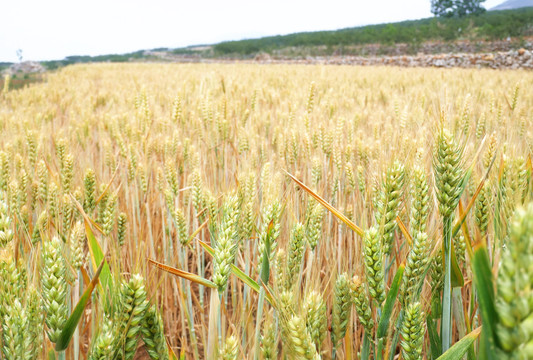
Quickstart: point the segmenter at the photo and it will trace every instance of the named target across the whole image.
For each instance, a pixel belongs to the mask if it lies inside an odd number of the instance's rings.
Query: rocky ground
[[[464,52],[454,51],[462,48],[456,44],[453,52],[430,53],[429,45],[425,45],[427,52],[420,52],[415,55],[410,55],[406,53],[394,55],[369,55],[356,55],[336,54],[329,56],[290,56],[279,54],[270,55],[265,53],[259,54],[252,59],[218,58],[207,58],[197,55],[177,55],[166,52],[160,53],[150,53],[157,59],[167,62],[176,62],[229,63],[233,62],[276,63],[319,64],[346,65],[383,65],[407,67],[431,67],[450,68],[454,67],[471,68],[516,69],[533,69],[533,42],[528,42],[525,47],[514,49],[496,50],[505,47],[501,44],[493,43],[489,51],[475,52],[473,48],[465,45]],[[436,50],[436,45],[430,48],[432,52]]]
[[[533,36],[521,38],[512,38],[486,41],[480,40],[433,41],[418,43],[373,44],[349,45],[330,48],[326,46],[300,47],[290,47],[274,50],[270,53],[274,57],[318,56],[328,55],[343,56],[395,56],[420,54],[469,53],[486,53],[505,52],[522,48],[529,49],[533,48]]]
[[[458,67],[467,68],[522,69],[533,69],[533,37],[517,39],[506,39],[494,41],[474,41],[464,40],[452,42],[430,42],[419,44],[415,47],[411,44],[394,44],[390,45],[370,44],[343,48],[332,52],[325,47],[303,48],[287,48],[276,50],[271,54],[263,53],[256,55],[254,59],[217,58],[205,57],[200,53],[184,55],[180,55],[169,52],[152,53],[150,54],[163,61],[176,62],[237,62],[242,61],[260,63],[289,63],[312,64],[361,65],[384,65],[408,67],[438,67],[445,68]]]
[[[259,56],[254,59],[254,62],[267,63],[290,63],[313,64],[354,65],[383,65],[407,67],[431,67],[450,68],[454,67],[469,68],[517,69],[521,68],[526,69],[533,69],[533,51],[522,48],[521,49],[502,52],[484,53],[460,53],[438,54],[401,55],[395,56],[373,56],[369,57],[357,56],[308,57],[304,59],[272,58],[266,55]]]
[[[151,58],[145,62],[181,62],[220,63],[232,63],[237,62],[271,64],[282,63],[307,64],[352,65],[366,65],[377,66],[381,65],[405,67],[427,67],[450,68],[454,67],[471,68],[516,69],[526,69],[533,70],[533,46],[516,50],[496,51],[479,53],[469,52],[458,53],[454,52],[437,54],[419,53],[415,55],[362,56],[346,55],[318,56],[295,57],[285,56],[271,56],[267,54],[259,54],[252,59],[212,58],[204,58],[197,56],[171,54],[166,52],[156,53],[150,53]],[[46,70],[37,62],[30,61],[12,65],[3,73],[16,74],[41,73]]]
[[[39,62],[33,61],[23,61],[25,62],[16,63],[12,64],[9,68],[4,71],[5,74],[9,74],[11,75],[19,73],[25,74],[34,73],[42,73],[46,71],[46,70]]]

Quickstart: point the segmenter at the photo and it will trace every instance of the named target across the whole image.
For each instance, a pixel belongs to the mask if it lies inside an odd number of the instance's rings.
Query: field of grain
[[[533,146],[533,72],[522,71],[234,64],[99,64],[70,66],[47,76],[46,81],[17,91],[6,87],[0,97],[0,312],[2,358],[9,359],[149,359],[438,359],[533,359],[533,207],[532,158]]]

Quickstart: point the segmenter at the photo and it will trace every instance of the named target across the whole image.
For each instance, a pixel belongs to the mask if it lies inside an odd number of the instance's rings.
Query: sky
[[[18,62],[17,50],[21,48],[23,60],[57,60],[73,55],[89,55],[116,54],[163,47],[174,48],[200,44],[210,44],[228,40],[233,40],[306,31],[328,30],[372,24],[430,17],[430,0],[330,0],[326,1],[304,0],[188,0],[153,0],[149,1],[131,0],[4,0],[2,6],[2,14],[0,22],[0,62]],[[503,0],[487,0],[483,6],[490,8],[503,2]]]

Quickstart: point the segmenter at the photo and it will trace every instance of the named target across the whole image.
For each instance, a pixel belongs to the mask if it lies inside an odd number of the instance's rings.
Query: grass
[[[488,353],[501,359],[530,353],[531,335],[515,336],[532,320],[532,280],[525,269],[533,252],[531,236],[533,182],[531,177],[533,94],[526,90],[533,74],[525,71],[279,65],[135,64],[96,64],[70,66],[48,75],[47,81],[19,89],[8,89],[0,95],[0,311],[2,353],[5,358],[130,359],[136,356],[155,359],[183,358],[264,359],[393,359],[401,354],[403,359],[482,359]],[[33,341],[22,335],[31,331]]]
[[[533,6],[519,9],[496,11],[489,11],[479,15],[467,16],[460,18],[443,18],[435,17],[391,23],[364,26],[328,31],[307,32],[284,35],[271,36],[255,39],[248,39],[222,42],[214,45],[213,50],[214,54],[220,56],[253,56],[259,53],[265,53],[284,56],[330,56],[337,53],[348,55],[363,55],[367,52],[372,50],[363,46],[369,44],[379,44],[379,51],[394,53],[395,48],[389,49],[393,44],[404,44],[408,46],[403,50],[414,54],[420,49],[422,44],[429,42],[439,42],[450,43],[467,40],[473,42],[473,47],[482,46],[483,41],[490,40],[501,40],[509,37],[516,38],[517,46],[522,46],[520,40],[532,35],[530,24],[533,18]],[[440,50],[445,53],[451,50]],[[197,53],[202,54],[202,50]]]
[[[28,74],[16,74],[15,76],[11,76],[9,83],[9,88],[13,90],[23,88],[32,84],[42,82],[46,80],[46,75],[41,73],[30,73]],[[5,76],[0,76],[0,89],[4,89]]]

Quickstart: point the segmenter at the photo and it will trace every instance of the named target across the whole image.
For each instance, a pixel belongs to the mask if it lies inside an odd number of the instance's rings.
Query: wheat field
[[[6,87],[0,97],[0,289],[1,359],[173,359],[533,359],[533,204],[532,164],[533,142],[533,73],[525,71],[237,64],[105,64],[69,66],[47,76],[46,81],[17,91]]]

